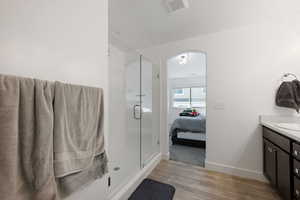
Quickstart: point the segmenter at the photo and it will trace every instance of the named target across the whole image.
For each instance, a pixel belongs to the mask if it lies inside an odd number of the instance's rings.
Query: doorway
[[[169,58],[167,62],[168,72],[167,88],[168,102],[168,117],[169,145],[170,159],[173,160],[204,167],[205,163],[206,151],[206,86],[206,54],[201,52],[189,51]]]

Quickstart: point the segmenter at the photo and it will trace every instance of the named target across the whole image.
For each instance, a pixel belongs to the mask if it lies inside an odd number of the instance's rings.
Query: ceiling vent
[[[189,8],[189,4],[188,0],[165,0],[165,2],[167,10],[169,13],[174,12],[178,10],[184,9],[185,8]]]

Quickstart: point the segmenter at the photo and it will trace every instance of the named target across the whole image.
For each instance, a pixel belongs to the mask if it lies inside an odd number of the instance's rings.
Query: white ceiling
[[[203,53],[194,52],[190,52],[186,55],[188,55],[187,63],[185,64],[181,64],[179,63],[180,57],[180,55],[173,57],[168,60],[168,78],[172,79],[177,78],[184,78],[201,77],[205,77],[206,75],[206,55]]]
[[[165,8],[162,0],[109,0],[110,18],[109,24],[110,28],[110,38],[112,43],[117,42],[122,43],[123,46],[128,46],[134,49],[139,49],[151,46],[187,38],[202,34],[207,34],[255,23],[266,18],[277,18],[273,21],[286,19],[288,22],[292,20],[294,24],[299,24],[298,21],[300,13],[300,1],[298,0],[207,0],[189,0],[190,4],[190,8],[176,11],[172,13],[168,13]]]

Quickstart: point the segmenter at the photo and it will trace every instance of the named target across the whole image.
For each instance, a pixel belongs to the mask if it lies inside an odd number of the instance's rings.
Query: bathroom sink
[[[276,123],[277,127],[290,130],[295,131],[300,131],[300,123],[278,123],[277,125]]]

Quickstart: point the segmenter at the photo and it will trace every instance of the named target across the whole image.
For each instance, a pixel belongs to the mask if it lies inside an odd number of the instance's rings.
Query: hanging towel
[[[292,81],[286,81],[282,83],[279,88],[276,95],[276,105],[281,107],[285,107],[294,109],[299,113],[300,104],[297,102],[297,98],[296,96],[300,94],[299,90],[298,92],[297,90],[295,86],[296,86],[296,82]]]
[[[0,75],[0,139],[0,199],[10,200],[14,200],[15,195],[17,192],[19,184],[17,181],[18,173],[18,117],[19,95],[19,81],[14,77]]]
[[[74,192],[79,190],[88,185],[94,181],[100,178],[105,174],[108,172],[107,165],[107,158],[105,153],[104,153],[95,157],[93,161],[92,165],[85,169],[80,172],[76,173],[63,177],[57,179],[60,196],[64,198],[68,196]]]
[[[59,199],[57,192],[53,164],[53,106],[54,86],[51,82],[27,78],[18,78],[20,87],[19,108],[19,137],[20,177],[24,178],[23,179],[20,189],[19,194],[20,199],[41,200],[55,200]]]
[[[56,188],[53,170],[53,153],[52,144],[53,131],[52,98],[53,94],[50,83],[38,80],[19,78],[11,76],[0,75],[0,164],[0,199],[11,200],[54,200],[58,198],[56,194]]]
[[[53,170],[53,108],[52,104],[53,100],[53,85],[46,81],[22,78],[20,81],[20,94],[19,125],[20,147],[23,150],[20,152],[23,171],[29,184],[33,186],[33,189],[38,190],[43,187],[45,183],[47,183]]]
[[[102,89],[99,88],[85,87],[56,82],[55,85],[54,112],[54,165],[55,175],[59,182],[59,187],[63,188],[69,188],[68,191],[63,191],[63,193],[70,194],[79,188],[73,185],[79,184],[83,185],[93,180],[89,175],[84,172],[95,169],[100,169],[94,166],[99,164],[106,169],[107,163],[104,147],[104,135],[102,129],[102,116],[103,110],[102,93]],[[101,177],[108,170],[96,170],[97,177]],[[71,178],[73,177],[81,177],[79,178]],[[66,179],[70,178],[70,182]]]
[[[298,106],[299,109],[300,107],[300,81],[296,79],[297,80],[293,80],[292,83],[295,93],[295,101]]]

